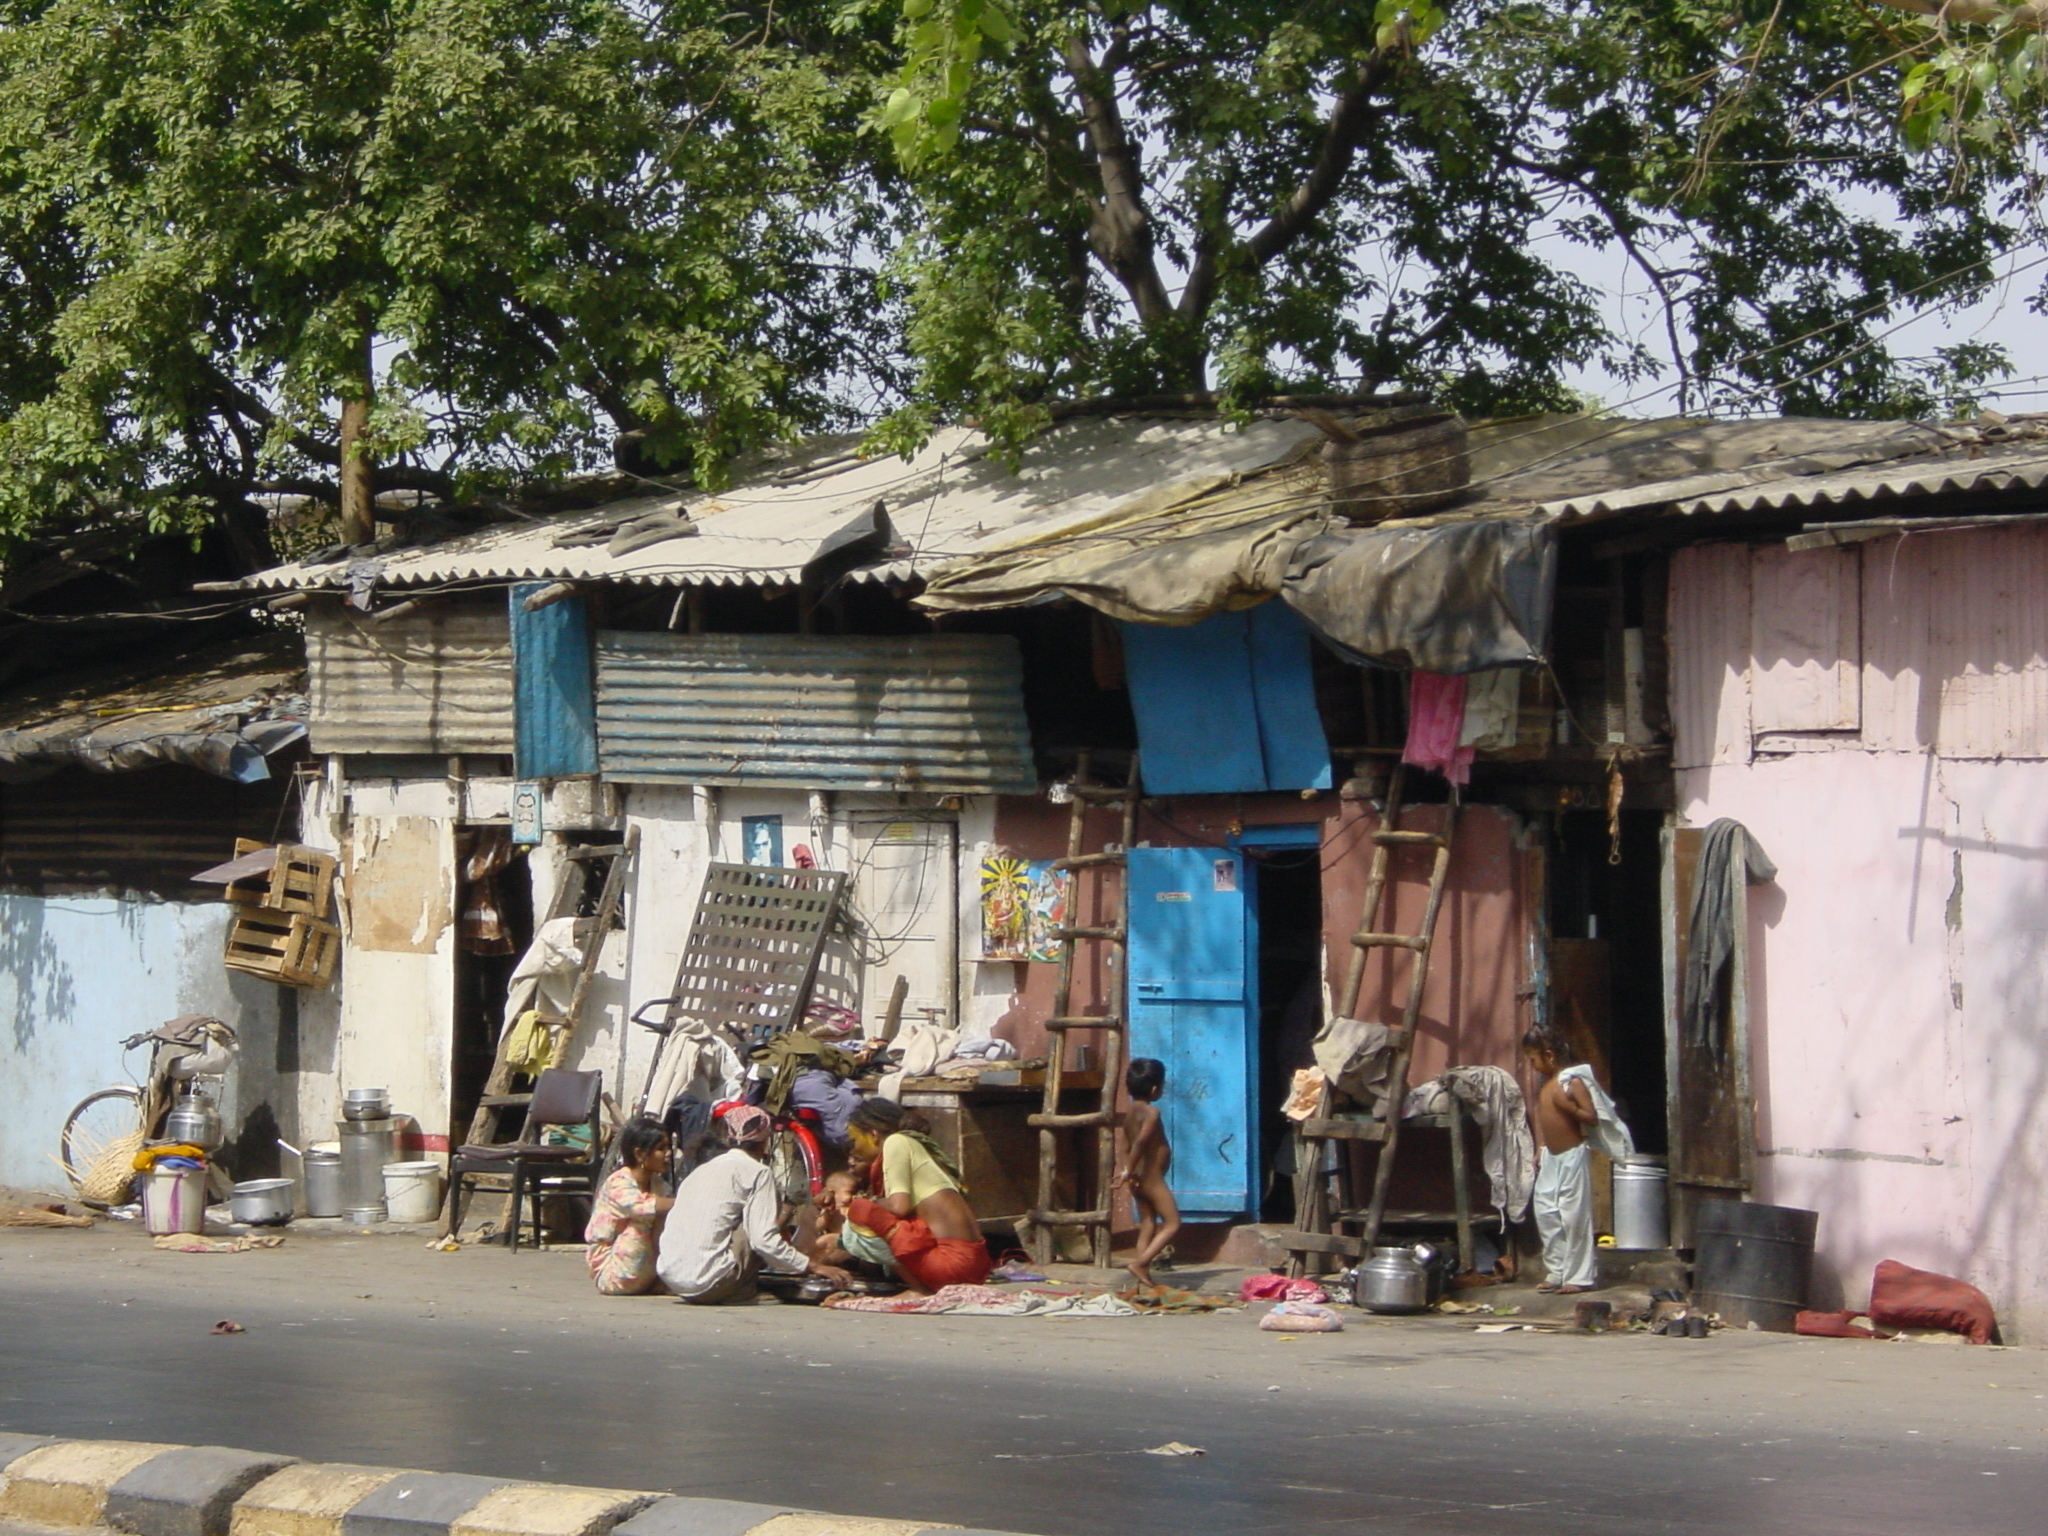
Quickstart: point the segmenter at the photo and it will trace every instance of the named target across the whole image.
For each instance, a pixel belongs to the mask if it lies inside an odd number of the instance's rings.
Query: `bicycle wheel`
[[[141,1090],[131,1086],[115,1086],[90,1094],[71,1111],[63,1126],[60,1138],[60,1163],[83,1202],[110,1205],[126,1200],[134,1179],[132,1159],[143,1143]]]
[[[811,1198],[811,1182],[803,1148],[797,1136],[786,1127],[778,1127],[771,1135],[768,1163],[776,1189],[783,1202],[792,1206],[800,1206]]]

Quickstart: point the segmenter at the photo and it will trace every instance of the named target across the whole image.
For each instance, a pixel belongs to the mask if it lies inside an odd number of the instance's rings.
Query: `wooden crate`
[[[235,918],[228,935],[225,959],[226,967],[284,985],[305,988],[325,988],[334,976],[340,949],[339,927],[301,912],[286,912],[264,907],[245,907]]]
[[[301,845],[278,845],[276,861],[270,871],[225,886],[226,899],[240,905],[267,908],[277,912],[302,913],[314,918],[327,918],[331,905],[336,861],[333,856]],[[268,845],[254,840],[238,838],[235,844],[235,858],[264,849]]]

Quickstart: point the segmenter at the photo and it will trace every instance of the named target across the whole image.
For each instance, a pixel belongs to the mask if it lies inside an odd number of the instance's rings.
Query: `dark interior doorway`
[[[514,849],[510,861],[490,877],[498,938],[472,934],[477,891],[468,876],[481,843],[505,837],[502,827],[464,827],[458,835],[458,867],[465,920],[456,947],[452,1050],[450,1068],[450,1145],[465,1141],[495,1058],[510,978],[520,957],[532,942],[534,923],[530,867],[524,847]]]
[[[1549,878],[1550,1016],[1605,1073],[1616,1104],[1642,1153],[1663,1154],[1668,1150],[1666,1037],[1663,990],[1664,936],[1659,879],[1664,815],[1656,810],[1624,810],[1620,813],[1619,862],[1610,861],[1615,848],[1604,811],[1574,809],[1558,813],[1553,824]]]
[[[1256,1081],[1260,1166],[1260,1220],[1293,1221],[1292,1165],[1284,1156],[1289,1126],[1281,1112],[1295,1070],[1312,1064],[1311,1044],[1322,1022],[1322,910],[1320,834],[1316,827],[1247,829],[1239,840],[1250,869],[1251,919],[1256,950],[1258,1067]]]

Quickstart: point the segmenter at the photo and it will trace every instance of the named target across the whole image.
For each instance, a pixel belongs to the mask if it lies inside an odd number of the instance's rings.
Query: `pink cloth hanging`
[[[1443,675],[1416,670],[1410,678],[1410,726],[1402,762],[1440,772],[1453,785],[1467,784],[1476,748],[1460,745],[1467,694],[1467,678],[1462,675]]]

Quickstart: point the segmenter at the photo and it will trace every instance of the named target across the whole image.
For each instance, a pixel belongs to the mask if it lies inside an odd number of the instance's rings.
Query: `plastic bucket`
[[[1753,1322],[1762,1331],[1794,1332],[1797,1313],[1807,1306],[1818,1219],[1817,1213],[1802,1209],[1730,1200],[1702,1201],[1695,1216],[1694,1303],[1738,1328]]]
[[[386,1163],[382,1170],[388,1220],[399,1223],[424,1223],[434,1221],[440,1210],[440,1166],[432,1161]]]
[[[1614,1247],[1623,1250],[1662,1250],[1669,1246],[1667,1171],[1660,1160],[1640,1156],[1615,1163],[1612,1172]]]
[[[152,1235],[195,1234],[203,1232],[206,1197],[207,1172],[205,1168],[178,1168],[159,1165],[151,1170],[143,1183],[142,1202],[145,1231]]]

